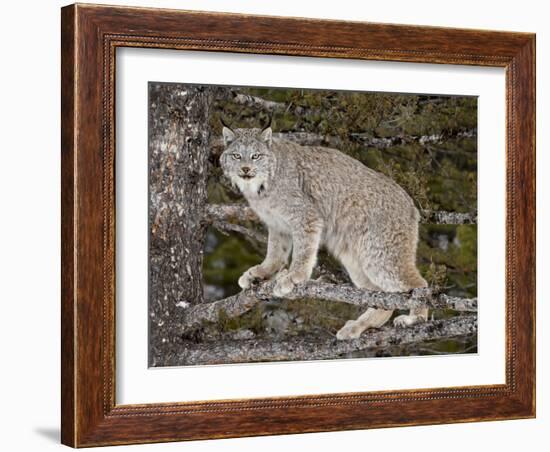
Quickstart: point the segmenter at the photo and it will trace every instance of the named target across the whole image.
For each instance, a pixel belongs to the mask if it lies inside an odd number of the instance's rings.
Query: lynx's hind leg
[[[381,289],[373,283],[364,271],[360,262],[357,257],[350,253],[341,253],[338,257],[341,262],[346,270],[351,280],[356,287],[374,291],[381,291]]]
[[[418,243],[418,222],[419,216],[417,210],[413,208],[410,218],[394,218],[384,225],[378,225],[365,235],[361,244],[360,259],[364,266],[363,269],[372,282],[386,292],[407,292],[415,288],[426,287],[427,283],[420,274],[416,266],[416,251]]]
[[[337,339],[344,340],[357,339],[366,329],[373,328],[379,328],[391,318],[393,311],[380,309],[368,308],[362,315],[355,320],[349,320],[337,333]],[[354,285],[360,288],[376,291],[380,291],[380,288],[373,284],[363,270],[359,260],[352,255],[344,254],[338,257],[346,269]]]
[[[370,263],[365,266],[365,272],[372,282],[386,292],[407,292],[415,288],[426,287],[427,284],[418,271],[415,264],[403,262],[395,263],[391,260],[386,262]]]
[[[396,317],[393,322],[394,326],[399,327],[408,327],[420,323],[426,322],[428,319],[428,308],[417,308],[415,309],[411,309],[408,315],[401,315]]]
[[[391,273],[382,271],[378,273],[383,275],[385,284],[386,291],[398,291],[407,292],[416,288],[427,287],[427,283],[418,271],[415,264],[410,263],[398,267],[398,271],[395,280],[391,278]],[[416,308],[410,310],[409,315],[401,315],[395,318],[393,322],[394,326],[401,327],[408,327],[420,323],[426,322],[428,318],[428,308]]]
[[[359,338],[362,333],[367,329],[372,328],[378,328],[382,326],[391,318],[393,311],[373,308],[369,308],[356,320],[349,320],[337,333],[337,339],[342,340],[346,340]]]
[[[414,264],[411,264],[403,268],[399,282],[403,287],[404,291],[409,291],[416,288],[427,287],[428,285],[425,279],[420,274]],[[408,315],[401,315],[396,317],[393,322],[394,326],[401,327],[409,327],[419,323],[427,322],[429,309],[428,308],[419,308],[411,309]]]
[[[416,288],[427,287],[427,283],[418,271],[415,265],[412,264],[401,267],[398,272],[392,271],[384,271],[384,269],[378,269],[376,273],[375,279],[378,283],[382,283],[383,290],[390,292],[407,292]],[[428,308],[417,308],[411,309],[408,315],[401,315],[395,318],[393,322],[394,326],[403,327],[407,327],[427,321],[428,317]]]

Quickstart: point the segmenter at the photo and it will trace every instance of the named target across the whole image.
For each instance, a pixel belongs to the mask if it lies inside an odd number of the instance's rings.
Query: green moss
[[[212,252],[205,254],[203,269],[203,281],[208,284],[223,288],[225,296],[237,293],[241,290],[237,284],[238,278],[250,267],[258,264],[263,260],[263,256],[246,242],[236,235],[225,236],[214,230],[210,230],[209,234],[213,234],[219,244],[215,248]]]
[[[446,279],[442,286],[453,290],[457,294],[463,296],[477,296],[477,225],[420,225],[420,238],[417,254],[419,269],[429,282],[431,276],[431,266],[445,266]],[[447,249],[441,248],[438,242],[441,237],[446,244]]]
[[[218,312],[218,320],[215,326],[217,330],[225,333],[244,329],[248,329],[252,331],[256,334],[260,334],[265,331],[265,322],[263,316],[263,306],[259,304],[244,314],[238,317],[229,317],[223,309]]]
[[[216,323],[212,325],[214,329],[223,333],[246,329],[253,331],[257,335],[267,334],[267,329],[266,315],[269,310],[278,309],[285,311],[294,322],[289,327],[288,334],[293,335],[317,332],[335,334],[337,330],[341,328],[347,320],[358,317],[364,309],[345,303],[326,302],[321,300],[300,299],[298,300],[281,300],[276,306],[259,303],[250,310],[239,317],[231,318],[222,310],[218,313],[219,317]]]
[[[318,328],[334,333],[349,319],[356,318],[365,310],[360,307],[346,303],[328,302],[322,300],[300,299],[298,300],[282,300],[281,308],[295,316],[300,318],[303,322],[302,329],[309,330]]]

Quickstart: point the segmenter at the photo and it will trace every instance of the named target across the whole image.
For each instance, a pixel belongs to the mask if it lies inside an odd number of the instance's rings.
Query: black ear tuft
[[[227,121],[224,120],[223,116],[220,115],[219,119],[223,127],[225,127],[231,130],[232,130],[231,126],[229,125],[228,125]]]
[[[272,130],[271,126],[272,122],[272,116],[270,115],[266,123],[261,130],[260,135],[260,139],[264,142],[269,146],[271,146],[272,142]]]
[[[272,115],[269,115],[268,119],[266,123],[262,128],[261,130],[263,133],[266,129],[271,128],[272,123],[272,119],[273,119]]]

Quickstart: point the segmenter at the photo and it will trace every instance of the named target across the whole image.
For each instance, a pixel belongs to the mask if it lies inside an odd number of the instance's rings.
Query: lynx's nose
[[[249,167],[243,166],[245,167],[241,167],[242,172],[245,174],[249,173],[250,169],[250,167]]]

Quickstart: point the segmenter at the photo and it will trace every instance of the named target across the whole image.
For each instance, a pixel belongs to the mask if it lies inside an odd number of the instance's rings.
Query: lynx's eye
[[[261,155],[257,153],[256,153],[252,155],[251,158],[253,160],[257,160],[259,159]]]
[[[233,153],[235,154],[232,154],[232,156],[235,160],[239,160],[241,159],[241,155],[237,153]]]

